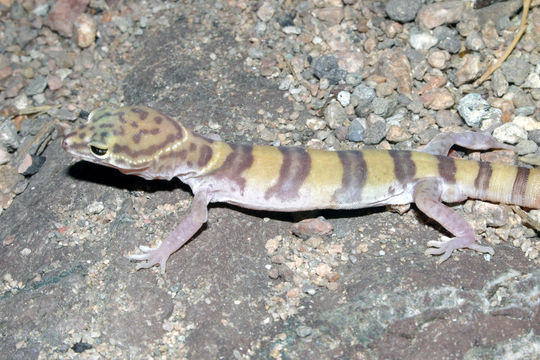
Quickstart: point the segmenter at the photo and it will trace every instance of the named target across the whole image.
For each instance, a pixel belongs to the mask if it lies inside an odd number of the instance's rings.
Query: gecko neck
[[[227,143],[209,138],[195,133],[186,129],[187,134],[182,145],[173,151],[159,157],[155,163],[155,173],[160,174],[159,178],[169,179],[174,177],[178,177],[182,180],[206,175],[221,166],[227,156],[232,150],[231,146]]]

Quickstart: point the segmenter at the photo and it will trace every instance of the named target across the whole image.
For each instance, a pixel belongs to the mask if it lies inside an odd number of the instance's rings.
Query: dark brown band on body
[[[337,154],[341,162],[343,169],[341,188],[337,190],[333,197],[336,203],[348,203],[361,200],[362,190],[366,182],[368,173],[366,162],[361,151],[338,151]]]
[[[408,183],[415,177],[416,173],[416,165],[411,157],[412,155],[410,151],[389,150],[389,153],[393,160],[394,164],[394,173],[399,183],[404,184]]]
[[[199,157],[198,161],[197,162],[198,167],[202,168],[202,167],[206,166],[212,157],[213,152],[211,147],[210,146],[205,144],[200,148]]]
[[[530,169],[522,167],[518,167],[517,173],[513,184],[511,196],[511,203],[519,205],[522,205],[528,202],[525,198],[528,180],[530,172]]]
[[[219,180],[225,179],[233,182],[238,186],[240,191],[243,192],[245,187],[246,181],[242,173],[249,168],[250,168],[253,163],[254,159],[252,151],[254,146],[246,145],[228,144],[232,148],[232,152],[227,157],[221,166],[212,173],[212,176]]]
[[[485,197],[488,193],[489,189],[489,185],[490,179],[492,175],[492,168],[490,164],[485,162],[479,162],[479,170],[476,178],[474,182],[475,188],[478,193],[478,195],[481,199]]]
[[[436,157],[438,160],[438,172],[441,177],[445,183],[450,184],[456,184],[456,164],[454,159],[446,156],[437,155]]]
[[[293,147],[288,148],[284,147],[280,147],[279,150],[283,155],[283,159],[278,180],[276,184],[268,189],[265,194],[265,200],[274,197],[282,200],[293,199],[299,197],[299,190],[309,174],[311,167],[311,157],[305,149]]]

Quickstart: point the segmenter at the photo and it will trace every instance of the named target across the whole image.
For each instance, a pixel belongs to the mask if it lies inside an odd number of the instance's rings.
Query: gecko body
[[[138,175],[146,179],[170,179],[177,177],[192,188],[194,197],[189,214],[184,219],[157,248],[141,247],[143,254],[131,255],[130,259],[138,261],[137,268],[147,268],[158,264],[164,272],[167,259],[196,233],[207,220],[207,205],[212,202],[224,202],[250,209],[288,212],[318,209],[353,209],[385,205],[397,205],[415,203],[422,212],[439,223],[455,237],[446,241],[430,241],[426,253],[441,256],[441,261],[446,260],[455,249],[468,248],[486,253],[493,253],[492,248],[476,244],[474,230],[460,215],[441,202],[455,203],[470,198],[518,205],[530,208],[540,208],[540,169],[456,159],[446,156],[453,145],[478,150],[512,147],[498,142],[486,134],[469,132],[458,134],[450,133],[440,134],[421,151],[379,150],[345,151],[330,151],[258,145],[238,145],[210,139],[192,132],[178,121],[149,108],[132,106],[117,109],[103,108],[91,112],[88,123],[65,136],[62,146],[68,153],[91,162],[115,168],[126,174]]]

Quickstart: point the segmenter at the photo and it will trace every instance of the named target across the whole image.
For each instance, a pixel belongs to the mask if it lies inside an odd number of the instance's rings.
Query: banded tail
[[[455,160],[456,170],[456,179],[461,185],[462,190],[467,197],[483,200],[508,204],[513,204],[529,208],[540,208],[540,169],[520,167],[494,163],[468,161],[464,160]]]

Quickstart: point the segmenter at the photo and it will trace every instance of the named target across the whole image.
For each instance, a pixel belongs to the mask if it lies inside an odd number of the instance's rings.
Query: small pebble
[[[327,6],[329,7],[320,8],[313,11],[314,15],[319,19],[329,25],[337,25],[341,22],[344,17],[344,11],[342,6]]]
[[[421,32],[419,33],[412,33],[409,37],[409,43],[411,47],[417,50],[421,50],[426,51],[428,50],[437,44],[438,40],[435,36],[425,32]]]
[[[77,17],[75,24],[75,40],[78,46],[82,48],[87,48],[93,44],[96,36],[97,28],[94,18],[87,14],[82,14]]]
[[[478,77],[482,69],[481,59],[478,54],[474,53],[475,54],[465,54],[462,60],[461,65],[456,73],[456,79],[453,83],[457,86],[463,85],[468,82],[470,82]]]
[[[535,153],[538,149],[538,146],[534,141],[530,140],[523,140],[516,144],[516,150],[519,155],[523,155]]]
[[[324,118],[328,125],[332,129],[336,129],[344,123],[347,118],[347,114],[344,108],[340,104],[339,102],[333,101],[325,108],[324,114]]]
[[[484,48],[484,43],[482,39],[482,36],[477,32],[475,31],[468,34],[465,42],[467,49],[475,51],[478,51]]]
[[[89,214],[97,214],[101,213],[104,209],[105,208],[103,202],[98,201],[94,201],[96,202],[93,202],[86,207],[86,213]]]
[[[530,73],[527,78],[525,82],[522,85],[523,88],[538,89],[540,88],[540,74],[536,73]]]
[[[455,30],[445,26],[441,26],[434,29],[433,34],[438,40],[437,47],[443,50],[447,50],[449,53],[454,54],[460,50],[461,46],[461,41],[458,32]]]
[[[6,150],[11,153],[15,152],[19,148],[20,144],[20,139],[14,124],[10,121],[0,121],[0,147]],[[2,120],[1,116],[0,120]]]
[[[355,118],[351,123],[351,124],[348,129],[347,134],[347,138],[349,141],[358,142],[363,142],[364,140],[365,134],[364,126],[360,120],[359,118]]]
[[[482,124],[486,119],[497,120],[502,116],[501,110],[495,108],[491,108],[486,100],[484,100],[480,94],[474,93],[467,95],[460,99],[457,108],[459,113],[468,125],[475,128],[479,128]]]
[[[422,5],[422,0],[390,0],[386,3],[385,10],[390,19],[401,22],[408,22],[414,20],[418,12]]]
[[[327,125],[325,121],[321,119],[317,118],[310,118],[306,120],[306,126],[310,129],[316,131],[324,129],[326,126]]]
[[[289,34],[300,35],[301,33],[301,28],[294,26],[285,26],[287,27],[283,27],[282,30],[285,34]]]
[[[375,114],[383,117],[387,117],[393,114],[396,108],[397,104],[397,97],[393,96],[389,96],[383,98],[377,97],[372,100],[373,111]]]
[[[375,145],[380,143],[386,134],[386,126],[385,122],[383,118],[374,114],[370,114],[367,120],[367,125],[365,129],[365,136],[364,143],[371,145]]]
[[[496,128],[493,132],[493,137],[499,141],[513,145],[519,142],[527,139],[527,133],[524,129],[517,125],[513,123],[506,123]]]
[[[29,96],[40,94],[44,91],[47,86],[47,78],[42,76],[39,76],[28,84],[25,88],[25,94]]]
[[[269,21],[273,16],[275,12],[275,10],[273,6],[270,2],[264,2],[260,7],[257,12],[256,14],[258,18],[265,22]]]
[[[11,156],[7,151],[0,147],[0,165],[3,165],[7,163],[11,160]]]
[[[520,85],[524,83],[527,79],[530,72],[530,65],[524,58],[514,56],[510,56],[501,66],[501,69],[507,81],[516,85]]]
[[[341,106],[345,108],[346,107],[350,104],[351,95],[352,94],[347,91],[340,91],[337,96],[337,100],[340,102]]]
[[[354,96],[355,96],[358,101],[358,103],[357,107],[364,108],[369,106],[374,98],[375,98],[375,90],[365,84],[359,84],[354,90],[352,94]]]
[[[431,29],[444,24],[450,24],[458,22],[463,16],[465,9],[465,4],[459,0],[450,0],[448,1],[439,2],[423,6],[417,16],[417,20],[424,28]]]
[[[441,50],[431,52],[428,56],[428,62],[432,67],[440,69],[444,69],[446,67],[447,63],[450,59],[450,55],[447,51]]]
[[[509,85],[503,73],[500,69],[497,69],[493,74],[491,78],[491,83],[493,91],[496,96],[501,97],[505,94],[507,90]]]
[[[331,84],[335,84],[342,80],[344,80],[346,75],[346,71],[339,68],[337,58],[332,55],[325,56],[319,57],[313,61],[312,65],[315,76],[320,79],[325,78],[329,80]]]
[[[296,334],[300,337],[306,337],[312,334],[312,330],[313,331],[311,327],[305,326],[302,325],[302,326],[297,327],[296,332]]]
[[[516,124],[517,125],[527,131],[531,131],[540,130],[540,121],[535,120],[531,117],[525,116],[517,116],[513,119],[512,123]]]

